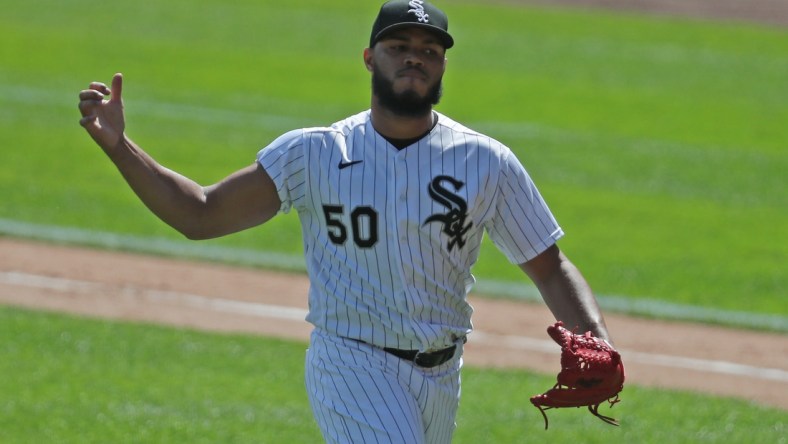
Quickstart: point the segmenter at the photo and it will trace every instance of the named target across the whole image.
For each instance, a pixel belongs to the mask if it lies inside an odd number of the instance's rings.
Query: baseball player
[[[511,262],[518,265],[534,282],[557,320],[609,340],[603,316],[587,283],[555,243],[564,234],[523,166],[508,147],[433,110],[441,97],[447,50],[454,45],[445,13],[425,0],[396,0],[383,4],[373,26],[369,44],[362,56],[372,78],[371,108],[326,127],[298,129],[282,135],[257,153],[256,162],[207,187],[160,165],[126,135],[122,98],[122,75],[115,75],[110,88],[96,81],[80,93],[81,125],[112,160],[135,193],[153,213],[190,239],[214,238],[263,224],[279,212],[297,211],[301,222],[306,262],[310,280],[308,321],[314,325],[306,360],[306,385],[314,416],[327,443],[450,443],[459,401],[463,345],[472,330],[471,307],[465,299],[475,280],[470,271],[478,257],[485,231]]]

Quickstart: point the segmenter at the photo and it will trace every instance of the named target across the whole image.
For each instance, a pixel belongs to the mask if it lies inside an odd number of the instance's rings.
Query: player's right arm
[[[275,185],[264,169],[257,162],[232,174],[216,184],[205,187],[178,173],[162,166],[125,135],[125,122],[122,99],[122,75],[116,74],[113,78],[111,90],[104,83],[94,82],[87,89],[80,92],[79,108],[82,115],[80,123],[116,166],[132,189],[142,201],[155,215],[190,239],[204,239],[222,236],[264,223],[276,214],[281,204]]]
[[[556,319],[562,321],[568,329],[576,328],[579,333],[590,331],[596,336],[612,342],[602,313],[597,301],[588,283],[580,271],[566,256],[559,248],[557,244],[553,244],[534,258],[524,263],[518,265],[530,278],[537,287],[544,301]]]

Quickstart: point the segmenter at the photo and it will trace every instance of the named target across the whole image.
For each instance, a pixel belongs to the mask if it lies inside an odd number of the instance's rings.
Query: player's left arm
[[[555,244],[532,259],[518,266],[527,274],[537,287],[546,304],[557,320],[562,321],[568,330],[577,327],[579,334],[590,330],[594,335],[612,343],[603,316],[596,299],[589,285],[579,270]]]

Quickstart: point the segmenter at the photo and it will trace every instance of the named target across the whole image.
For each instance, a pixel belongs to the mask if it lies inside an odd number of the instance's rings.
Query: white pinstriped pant
[[[354,340],[337,337],[315,330],[312,335],[306,358],[306,386],[315,418],[327,443],[391,443],[424,444],[450,443],[453,435],[460,394],[460,369],[462,365],[462,344],[460,340],[454,357],[444,364],[428,369],[422,368],[394,356],[379,348]]]

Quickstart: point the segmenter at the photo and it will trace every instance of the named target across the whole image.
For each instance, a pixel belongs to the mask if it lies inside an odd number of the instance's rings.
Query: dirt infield
[[[310,327],[303,319],[306,309],[307,279],[301,275],[80,248],[60,246],[0,237],[0,303],[116,319],[151,322],[218,331],[232,331],[303,340],[307,339]],[[788,409],[788,336],[661,321],[651,321],[608,315],[607,323],[626,362],[629,382],[639,385],[683,389],[743,398],[761,404]],[[481,298],[471,295],[476,331],[470,336],[465,357],[469,365],[532,369],[550,374],[558,370],[558,349],[546,336],[545,327],[554,321],[543,305]]]

